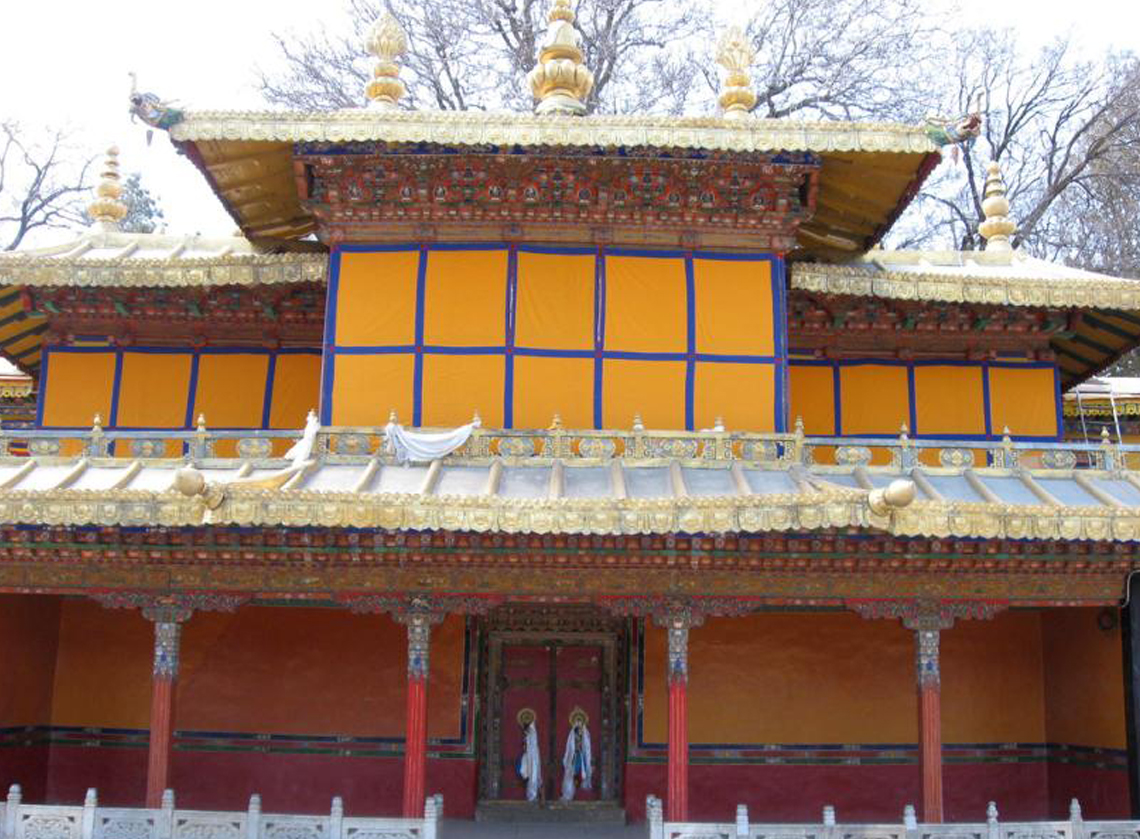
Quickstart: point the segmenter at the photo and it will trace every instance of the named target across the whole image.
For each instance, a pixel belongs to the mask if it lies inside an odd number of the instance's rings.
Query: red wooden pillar
[[[148,747],[147,779],[145,805],[149,808],[160,808],[163,792],[169,787],[171,749],[174,729],[175,697],[179,665],[179,647],[182,622],[189,618],[190,611],[183,608],[162,606],[144,609],[144,616],[153,621],[155,638],[152,677],[152,693]]]
[[[941,823],[943,818],[942,743],[939,650],[940,628],[920,624],[915,626],[919,738],[919,759],[921,778],[921,820],[926,823]]]
[[[441,615],[428,611],[424,605],[416,602],[408,610],[397,613],[397,619],[406,625],[408,636],[408,649],[405,757],[402,814],[405,818],[422,818],[425,807],[428,679],[430,672],[429,654],[431,626],[443,619]]]
[[[668,700],[668,740],[666,806],[666,821],[688,821],[688,738],[687,715],[688,648],[688,636],[690,628],[700,622],[688,607],[673,608],[657,622],[665,625],[668,635],[668,665],[667,678]]]

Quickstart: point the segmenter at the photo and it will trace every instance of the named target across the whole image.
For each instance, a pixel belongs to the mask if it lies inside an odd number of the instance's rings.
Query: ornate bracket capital
[[[956,620],[974,619],[989,620],[1009,606],[1006,602],[992,601],[944,600],[928,598],[868,600],[847,600],[847,607],[865,619],[898,619],[907,628],[915,631],[928,630],[938,631],[951,628]]]
[[[937,688],[940,684],[940,632],[952,627],[956,619],[991,619],[1008,604],[991,601],[951,601],[932,599],[911,599],[907,600],[868,600],[848,601],[848,607],[866,619],[899,619],[907,629],[914,631],[916,648],[916,677],[920,688]]]
[[[388,613],[396,620],[402,622],[401,615],[411,610],[416,609],[439,613],[441,617],[451,614],[485,615],[503,602],[503,598],[456,595],[345,595],[337,598],[337,602],[345,606],[355,614],[375,614]]]
[[[171,594],[158,594],[143,592],[108,592],[91,595],[106,609],[140,609],[146,619],[156,623],[184,623],[196,611],[209,611],[232,612],[251,598],[244,595],[213,593]]]
[[[179,654],[181,627],[195,611],[212,611],[233,612],[250,598],[245,596],[218,594],[183,594],[159,595],[137,592],[111,592],[92,596],[104,607],[113,609],[136,608],[141,610],[144,617],[154,623],[155,639],[153,665],[153,675],[157,678],[173,679],[177,677],[180,663]]]
[[[757,601],[738,598],[724,597],[673,597],[652,596],[648,597],[622,597],[604,598],[600,601],[601,605],[616,616],[649,617],[662,627],[667,616],[675,613],[679,610],[686,610],[695,622],[690,625],[698,626],[708,617],[740,617],[756,611],[758,607]]]
[[[409,679],[426,679],[430,671],[430,636],[432,627],[442,622],[451,609],[447,608],[446,598],[410,597],[368,595],[342,599],[354,613],[367,614],[389,613],[396,622],[406,626],[408,641],[408,658],[407,671]]]

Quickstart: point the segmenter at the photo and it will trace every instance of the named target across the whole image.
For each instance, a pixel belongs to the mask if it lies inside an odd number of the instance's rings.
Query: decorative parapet
[[[207,811],[176,809],[173,790],[165,790],[159,808],[112,808],[100,806],[96,789],[88,789],[83,806],[24,804],[20,784],[11,784],[6,801],[0,803],[0,839],[47,837],[51,839],[96,839],[113,836],[129,836],[133,839],[169,839],[192,836],[196,839],[229,839],[267,835],[289,836],[293,839],[349,839],[356,836],[384,837],[388,839],[437,839],[443,808],[443,797],[438,794],[425,798],[423,818],[345,817],[342,797],[333,797],[328,815],[303,815],[262,813],[260,795],[252,794],[246,811]]]

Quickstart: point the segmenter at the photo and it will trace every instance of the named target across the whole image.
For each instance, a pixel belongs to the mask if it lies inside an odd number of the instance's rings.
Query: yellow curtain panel
[[[636,414],[649,428],[708,428],[720,417],[731,428],[766,432],[785,428],[786,343],[783,332],[784,264],[773,256],[744,257],[694,253],[489,245],[408,246],[388,248],[345,247],[332,255],[329,322],[322,388],[322,419],[334,425],[381,424],[393,408],[405,424],[446,427],[468,422],[476,411],[487,426],[546,428],[557,413],[567,427],[629,427]]]

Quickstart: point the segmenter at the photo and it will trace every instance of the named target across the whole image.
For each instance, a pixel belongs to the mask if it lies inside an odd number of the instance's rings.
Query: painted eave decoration
[[[1057,354],[1065,390],[1099,372],[1140,343],[1140,281],[1106,276],[1037,259],[1016,251],[902,251],[876,250],[841,264],[796,263],[790,269],[790,288],[817,294],[880,298],[904,301],[950,302],[1065,310],[1072,312],[1065,330],[1051,339],[1051,347]]]
[[[837,258],[870,248],[905,207],[941,156],[922,128],[900,125],[603,115],[578,117],[508,113],[385,111],[355,109],[321,114],[280,112],[189,112],[169,130],[172,141],[198,165],[235,220],[248,236],[299,238],[316,231],[316,221],[302,205],[293,158],[297,145],[374,143],[396,148],[430,146],[484,153],[495,150],[615,150],[635,156],[649,152],[665,157],[677,152],[746,158],[771,153],[807,153],[820,157],[819,203],[815,215],[798,230],[799,249],[814,255]]]
[[[25,289],[54,287],[127,288],[195,288],[219,286],[250,286],[287,283],[324,282],[328,262],[325,253],[266,252],[241,236],[208,238],[195,235],[179,236],[156,233],[130,233],[93,226],[74,239],[48,247],[0,254],[0,354],[30,375],[36,375],[40,367],[43,335],[48,329],[48,312],[33,311]]]

